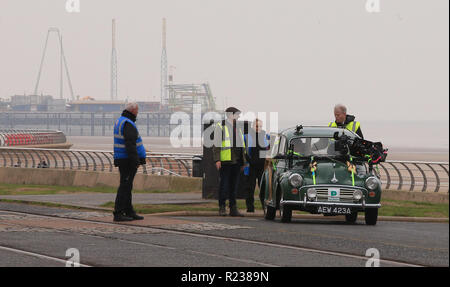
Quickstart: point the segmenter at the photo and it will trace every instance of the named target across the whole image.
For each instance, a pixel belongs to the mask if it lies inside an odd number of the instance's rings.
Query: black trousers
[[[246,183],[247,195],[246,202],[247,210],[254,210],[254,193],[256,185],[256,181],[258,181],[258,186],[260,186],[262,178],[262,176],[264,172],[264,166],[250,166],[249,175],[245,177],[247,178]],[[261,192],[260,191],[259,197],[262,204],[263,204],[265,195]]]
[[[220,175],[219,198],[219,206],[225,206],[227,197],[229,200],[229,204],[230,208],[236,205],[236,196],[238,188],[239,182],[240,172],[241,166],[238,164],[229,165],[223,164],[220,170]]]
[[[120,184],[117,193],[115,203],[115,208],[114,213],[116,214],[129,213],[133,212],[132,199],[132,194],[133,184],[134,178],[137,172],[137,167],[131,167],[128,165],[119,165],[120,179]]]

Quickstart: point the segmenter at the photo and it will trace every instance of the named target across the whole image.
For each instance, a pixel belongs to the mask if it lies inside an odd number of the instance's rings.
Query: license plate
[[[323,206],[319,206],[317,211],[318,213],[327,214],[336,214],[340,215],[351,214],[351,209],[347,207],[341,207]]]

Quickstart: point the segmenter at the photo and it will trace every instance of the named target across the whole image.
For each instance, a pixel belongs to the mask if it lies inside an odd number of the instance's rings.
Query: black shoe
[[[235,217],[243,217],[244,215],[239,212],[236,206],[232,206],[234,207],[230,207],[230,216]]]
[[[144,217],[139,215],[135,213],[130,213],[132,214],[128,214],[125,216],[130,217],[134,220],[143,220],[144,218]]]
[[[120,222],[131,221],[135,220],[131,217],[127,216],[124,214],[115,214],[113,220],[116,222]]]
[[[227,215],[225,206],[220,206],[219,209],[219,216],[225,216]]]

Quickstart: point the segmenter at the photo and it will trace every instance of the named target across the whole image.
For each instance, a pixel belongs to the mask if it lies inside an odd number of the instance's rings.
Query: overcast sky
[[[130,0],[81,0],[81,13],[68,13],[65,8],[66,0],[0,0],[0,97],[33,92],[48,27],[59,27],[63,34],[65,52],[75,93],[82,97],[89,96],[99,100],[107,100],[110,96],[111,20],[117,18],[118,83],[119,97],[135,100],[160,100],[161,23],[163,16],[167,18],[167,49],[169,65],[176,67],[174,74],[176,83],[194,83],[209,82],[220,109],[226,104],[236,106],[245,111],[280,112],[280,121],[318,123],[333,120],[332,110],[335,103],[344,103],[361,122],[409,122],[442,121],[448,136],[449,98],[449,0],[380,0],[380,13],[369,13],[366,9],[366,0]],[[58,97],[58,64],[57,43],[54,35],[50,42],[39,91]],[[66,86],[64,94],[68,96],[69,92]]]

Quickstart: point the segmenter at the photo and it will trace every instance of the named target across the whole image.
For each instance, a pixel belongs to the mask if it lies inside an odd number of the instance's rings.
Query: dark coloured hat
[[[226,109],[225,111],[226,113],[230,113],[237,114],[235,113],[240,113],[242,112],[238,109],[234,107],[230,107]]]

